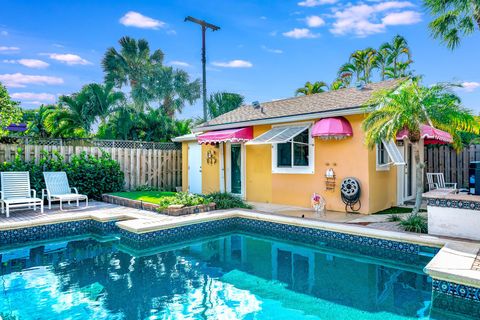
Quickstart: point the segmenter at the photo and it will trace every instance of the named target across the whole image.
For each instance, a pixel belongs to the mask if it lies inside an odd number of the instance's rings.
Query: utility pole
[[[206,78],[206,32],[207,28],[211,29],[212,31],[216,31],[220,29],[220,27],[209,23],[205,21],[194,18],[190,16],[187,16],[184,21],[186,22],[189,21],[198,24],[202,27],[202,78],[202,82],[203,86],[202,90],[203,100],[203,115],[204,121],[207,121],[207,101]]]

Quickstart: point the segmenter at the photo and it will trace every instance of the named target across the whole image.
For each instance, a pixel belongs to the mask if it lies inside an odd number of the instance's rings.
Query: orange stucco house
[[[415,165],[410,144],[406,139],[382,144],[370,150],[364,143],[364,133],[360,127],[365,115],[363,105],[371,99],[373,93],[380,90],[394,89],[400,81],[391,80],[369,84],[361,88],[350,88],[304,96],[244,106],[213,119],[194,129],[192,134],[176,138],[176,142],[182,142],[183,168],[183,191],[206,194],[217,191],[236,193],[248,201],[310,207],[312,194],[319,193],[326,201],[326,210],[345,211],[340,191],[340,186],[344,178],[353,177],[359,182],[361,190],[360,197],[361,207],[358,212],[368,214],[401,204],[415,196]]]

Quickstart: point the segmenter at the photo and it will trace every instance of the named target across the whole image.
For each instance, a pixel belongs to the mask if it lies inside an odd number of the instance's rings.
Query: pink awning
[[[425,144],[453,143],[453,138],[449,133],[424,124],[420,128],[421,134],[421,138],[424,139]],[[409,137],[408,136],[409,133],[407,129],[404,129],[397,133],[397,140],[402,140]]]
[[[324,139],[342,139],[348,137],[353,136],[353,131],[351,125],[348,120],[343,117],[332,117],[328,118],[324,118],[320,120],[315,123],[312,129],[312,137],[320,137]]]
[[[242,127],[244,128],[228,129],[224,130],[212,131],[202,134],[197,137],[200,144],[214,144],[222,142],[231,142],[235,143],[242,142],[247,142],[253,138],[253,131],[252,127]]]

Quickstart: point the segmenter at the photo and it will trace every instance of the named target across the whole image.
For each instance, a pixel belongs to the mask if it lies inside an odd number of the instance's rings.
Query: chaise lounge
[[[9,218],[10,208],[27,207],[33,207],[35,211],[38,204],[40,207],[41,213],[43,213],[43,200],[36,197],[36,191],[30,188],[30,181],[29,172],[1,172],[0,175],[1,185],[0,198],[2,215],[4,213],[6,207],[6,217]]]
[[[83,200],[87,201],[85,207],[88,207],[88,196],[78,193],[78,189],[74,187],[70,187],[67,176],[65,172],[43,172],[46,188],[42,190],[42,198],[47,198],[48,202],[48,208],[51,209],[51,201],[60,201],[60,210],[64,211],[63,210],[62,202],[66,201],[69,203],[72,201],[76,201],[77,207],[79,206],[79,201]]]

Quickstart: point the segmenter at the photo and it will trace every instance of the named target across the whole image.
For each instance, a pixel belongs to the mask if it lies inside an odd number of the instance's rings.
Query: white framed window
[[[314,140],[311,136],[310,127],[306,127],[302,131],[298,132],[286,142],[272,144],[272,173],[283,173],[306,174],[314,174]]]
[[[390,166],[389,167],[390,160],[386,149],[384,144],[382,143],[378,143],[380,144],[376,144],[376,165],[377,171],[384,171],[389,170]]]
[[[402,155],[399,150],[395,143],[396,142],[382,140],[382,143],[376,144],[376,163],[377,171],[389,170],[389,164],[398,165],[406,165]]]

